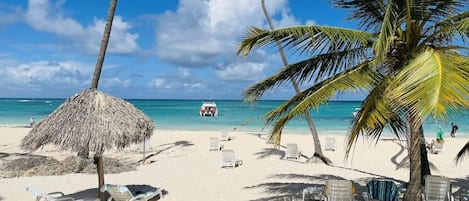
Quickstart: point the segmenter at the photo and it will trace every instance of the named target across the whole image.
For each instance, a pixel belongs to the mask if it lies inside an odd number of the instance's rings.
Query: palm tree
[[[461,150],[460,150],[455,158],[456,163],[460,162],[465,156],[469,155],[469,140]]]
[[[313,120],[311,116],[309,111],[305,111],[305,112],[304,116],[308,123],[311,133],[313,140],[314,147],[314,151],[313,156],[307,161],[315,161],[315,158],[318,158],[323,162],[327,164],[331,164],[333,162],[323,154],[321,146],[319,139],[318,133]],[[271,18],[267,11],[264,0],[261,0],[261,2],[262,8],[270,27],[273,31],[274,27]],[[288,65],[288,61],[286,56],[280,43],[277,43],[278,48],[284,65]],[[291,78],[291,82],[293,86],[296,93],[297,95],[301,92],[298,84],[296,80]]]
[[[267,91],[293,78],[302,83],[309,80],[313,85],[266,115],[267,122],[276,122],[271,135],[279,139],[283,128],[290,119],[318,106],[334,96],[336,92],[360,89],[368,90],[368,94],[351,126],[348,137],[347,157],[359,136],[378,140],[385,128],[389,127],[398,138],[409,136],[410,179],[404,200],[421,201],[422,167],[421,161],[423,134],[423,123],[430,116],[436,119],[445,119],[453,112],[469,107],[467,99],[469,95],[469,57],[457,51],[467,50],[467,46],[457,46],[454,41],[460,39],[464,44],[469,37],[469,11],[460,11],[469,5],[465,0],[436,0],[432,1],[422,0],[335,0],[335,6],[351,10],[349,19],[358,21],[361,29],[366,31],[316,25],[288,27],[271,31],[252,27],[239,45],[238,54],[247,55],[255,47],[260,47],[282,43],[283,47],[308,55],[307,59],[284,67],[279,73],[251,86],[245,93],[245,99],[255,101]]]

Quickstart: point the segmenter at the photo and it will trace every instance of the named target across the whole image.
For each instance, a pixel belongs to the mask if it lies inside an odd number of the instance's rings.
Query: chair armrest
[[[72,197],[59,197],[61,198],[56,198],[55,201],[74,201],[76,200]]]

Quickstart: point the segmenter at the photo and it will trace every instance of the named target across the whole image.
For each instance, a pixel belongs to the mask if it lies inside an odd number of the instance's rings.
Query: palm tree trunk
[[[431,175],[430,165],[429,164],[428,157],[428,153],[426,147],[424,133],[423,126],[420,126],[419,130],[420,140],[421,159],[421,178],[422,184],[424,183],[424,179],[426,175]]]
[[[332,164],[331,160],[324,156],[319,139],[316,127],[312,118],[309,111],[306,111],[304,115],[307,121],[313,138],[314,146],[314,152],[313,156],[307,161],[313,161],[311,160],[317,157],[318,158],[323,162],[327,164]],[[271,19],[270,16],[267,11],[264,0],[261,0],[261,4],[265,15],[271,29],[271,30],[275,30]],[[278,48],[284,65],[287,66],[288,62],[285,54],[282,47],[281,47],[280,43],[277,43]],[[299,88],[298,83],[293,79],[291,79],[292,84],[294,87],[296,94],[298,94],[301,92]]]
[[[410,147],[409,160],[410,158],[410,172],[409,183],[406,192],[404,196],[404,201],[421,201],[422,199],[421,193],[422,193],[421,187],[422,181],[422,176],[421,171],[422,173],[421,148],[421,140],[420,142],[421,137],[420,132],[421,122],[415,117],[409,117],[410,133],[411,140],[409,145]]]
[[[113,19],[115,14],[115,10],[117,5],[117,0],[111,0],[108,12],[107,19],[103,36],[97,61],[95,68],[95,72],[94,72],[92,81],[91,86],[92,89],[97,89],[100,76],[105,56],[110,36],[112,25]],[[104,184],[104,174],[102,156],[102,152],[96,152],[94,158],[97,166],[98,180],[98,195],[101,201],[105,200],[104,194],[100,190]],[[88,147],[85,148],[88,149]]]
[[[104,34],[102,39],[99,53],[95,68],[95,72],[94,72],[92,81],[91,86],[91,88],[97,89],[104,60],[110,36],[114,15],[117,3],[117,0],[111,0],[109,10],[108,9],[107,21],[105,27]]]

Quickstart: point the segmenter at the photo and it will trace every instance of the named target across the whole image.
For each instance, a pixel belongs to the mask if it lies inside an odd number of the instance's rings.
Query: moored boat
[[[215,102],[202,102],[202,105],[200,109],[199,114],[201,116],[218,116],[218,110],[217,106]]]

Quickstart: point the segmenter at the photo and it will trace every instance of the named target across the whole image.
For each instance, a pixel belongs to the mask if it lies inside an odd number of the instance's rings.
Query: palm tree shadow
[[[253,201],[276,200],[281,200],[293,198],[298,199],[302,199],[302,191],[307,187],[323,187],[326,181],[330,179],[336,179],[345,180],[345,178],[340,177],[333,175],[318,175],[310,176],[312,175],[292,174],[276,174],[270,178],[289,179],[295,180],[302,179],[300,180],[312,181],[310,182],[271,182],[263,183],[251,186],[243,187],[246,189],[263,189],[265,197],[251,200]],[[358,192],[364,192],[366,189],[366,187],[352,181],[357,193]]]
[[[452,193],[455,195],[459,195],[463,194],[467,197],[469,198],[469,176],[466,176],[466,178],[453,178],[452,181],[453,189],[454,191],[455,187],[458,187],[458,189]]]
[[[163,148],[158,150],[152,153],[153,152],[151,152],[142,159],[136,162],[140,163],[145,161],[157,155],[167,151],[176,147],[187,147],[195,145],[192,142],[184,140],[180,140],[182,141],[177,141],[173,143],[168,143],[159,145],[158,147],[165,147]]]
[[[277,156],[281,159],[284,157],[285,153],[285,152],[278,149],[272,148],[264,148],[263,151],[255,153],[255,155],[258,155],[258,159],[263,159],[273,155]]]
[[[396,165],[396,170],[404,168],[408,169],[410,163],[408,155],[407,155],[399,162],[398,163],[397,159],[400,155],[404,154],[406,149],[405,146],[394,139],[392,139],[392,141],[399,145],[401,149],[400,149],[398,153],[391,157],[391,162]],[[432,162],[428,161],[429,163],[430,169],[438,171],[438,169]]]

